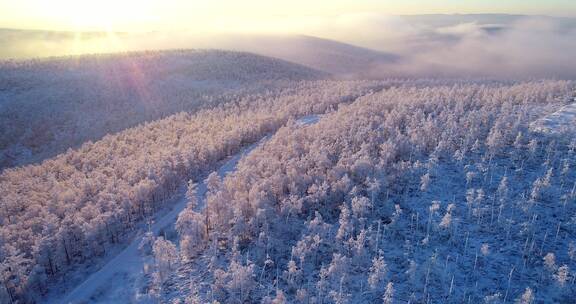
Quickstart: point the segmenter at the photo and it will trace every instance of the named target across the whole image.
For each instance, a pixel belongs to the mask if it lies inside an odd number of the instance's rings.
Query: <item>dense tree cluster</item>
[[[335,82],[327,81],[295,86],[291,91],[253,96],[192,114],[180,113],[158,121],[141,125],[114,135],[107,135],[100,141],[86,143],[76,150],[72,150],[36,165],[6,170],[0,175],[0,272],[2,286],[0,293],[5,293],[7,298],[32,300],[35,295],[45,293],[48,282],[65,274],[76,265],[105,254],[110,244],[122,242],[127,231],[162,207],[164,203],[182,184],[182,180],[196,179],[226,157],[238,152],[244,145],[257,141],[295,117],[328,111],[371,91],[380,89],[383,85],[370,82]],[[181,234],[188,236],[187,242],[195,245],[202,232],[182,224]],[[192,214],[189,219],[182,217],[181,223],[195,222],[196,217]]]
[[[202,214],[180,215],[183,221],[190,216],[191,229],[204,251],[185,256],[196,260],[195,269],[205,261],[211,276],[191,277],[196,299],[226,303],[260,302],[338,303],[357,302],[479,303],[521,302],[530,304],[539,293],[557,301],[566,301],[576,295],[574,279],[576,245],[569,245],[576,235],[575,208],[576,175],[572,169],[576,164],[576,142],[567,138],[542,137],[529,131],[529,124],[539,112],[552,110],[574,93],[574,83],[559,81],[536,81],[510,84],[461,84],[431,87],[399,87],[364,96],[326,116],[317,125],[301,128],[290,124],[282,128],[267,142],[243,159],[234,173],[221,180],[213,175]],[[189,233],[181,233],[181,250],[188,252]]]
[[[93,55],[0,63],[0,169],[40,161],[66,151],[70,147],[75,148],[89,140],[97,140],[107,134],[120,131],[146,121],[162,118],[181,111],[189,111],[207,108],[247,95],[269,91],[289,90],[295,82],[325,78],[324,74],[308,68],[276,59],[245,53],[213,50],[142,52],[120,54]]]

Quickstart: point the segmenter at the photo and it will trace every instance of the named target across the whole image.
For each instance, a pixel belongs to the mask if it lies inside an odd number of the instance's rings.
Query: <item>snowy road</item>
[[[561,108],[557,111],[551,114],[545,116],[535,121],[530,125],[530,129],[535,132],[546,134],[569,134],[576,135],[576,103],[572,103]]]
[[[132,299],[136,292],[130,288],[136,280],[144,275],[144,270],[145,258],[140,255],[138,248],[143,237],[138,236],[122,251],[99,270],[89,276],[86,280],[76,287],[62,299],[51,301],[48,303],[64,303],[68,304],[93,303],[124,303],[135,300],[129,300],[124,297],[120,296],[129,294],[127,298]],[[172,210],[154,222],[151,227],[151,232],[156,236],[167,227],[174,225],[180,212],[186,207],[187,201],[183,194],[173,206]],[[223,177],[234,170],[237,164],[242,157],[267,140],[270,137],[265,137],[257,143],[252,144],[227,160],[217,171],[220,177]],[[199,206],[203,209],[204,197],[207,190],[205,182],[198,183],[197,191]],[[319,121],[319,115],[311,115],[298,119],[297,124],[302,126],[313,124]],[[118,297],[110,296],[111,295],[120,295]]]

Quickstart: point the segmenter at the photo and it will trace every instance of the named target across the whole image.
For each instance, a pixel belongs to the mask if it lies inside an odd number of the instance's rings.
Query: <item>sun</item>
[[[52,1],[43,1],[45,12],[57,18],[68,27],[72,30],[79,31],[108,31],[112,30],[137,29],[138,24],[143,24],[154,20],[152,5],[154,0],[54,0]]]

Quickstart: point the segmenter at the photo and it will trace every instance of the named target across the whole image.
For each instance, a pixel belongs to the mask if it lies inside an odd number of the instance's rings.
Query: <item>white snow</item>
[[[557,111],[551,114],[545,116],[535,121],[530,125],[530,129],[534,132],[546,134],[557,135],[576,135],[576,103],[571,103],[561,108]]]
[[[321,116],[319,115],[309,115],[301,118],[296,121],[296,124],[301,126],[313,124],[317,123],[320,120]]]
[[[127,247],[100,269],[90,276],[61,299],[53,299],[46,302],[57,304],[64,303],[68,304],[85,303],[124,303],[131,302],[137,290],[133,287],[145,276],[144,269],[146,258],[141,255],[138,248],[143,236],[139,235],[131,241]],[[175,223],[179,214],[187,205],[186,196],[183,194],[177,198],[172,210],[157,220],[151,225],[150,230],[155,236],[161,235],[164,230],[172,227]],[[217,171],[219,176],[223,177],[235,170],[237,164],[242,157],[266,141],[270,137],[266,137],[247,147],[240,152],[230,157]],[[206,184],[202,182],[197,185],[197,192],[199,204],[198,208],[203,210],[205,202],[204,198],[207,190]],[[320,115],[309,115],[296,120],[296,125],[303,126],[313,124],[319,121]],[[104,295],[106,298],[99,297]]]

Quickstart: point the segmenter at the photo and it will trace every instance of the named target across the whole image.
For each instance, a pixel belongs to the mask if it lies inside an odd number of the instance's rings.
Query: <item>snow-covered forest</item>
[[[193,114],[182,113],[105,137],[98,142],[85,144],[77,150],[72,150],[40,164],[5,170],[0,177],[2,204],[2,251],[7,287],[10,293],[32,295],[32,288],[43,294],[46,290],[46,281],[64,275],[70,267],[106,253],[107,244],[121,242],[125,232],[158,209],[181,185],[182,181],[200,175],[222,159],[239,151],[243,145],[257,141],[292,118],[314,113],[323,113],[366,92],[381,88],[377,84],[361,82],[317,82],[293,88],[297,93],[261,95],[239,100]]]
[[[531,56],[507,64],[516,67],[496,77],[472,73],[449,79],[461,71],[475,68],[482,62],[454,62],[459,68],[448,70],[430,68],[418,78],[420,68],[437,65],[434,60],[410,61],[396,55],[302,35],[298,38],[271,38],[243,41],[258,50],[278,42],[269,52],[302,64],[244,52],[213,50],[142,51],[0,62],[0,304],[70,303],[262,303],[267,304],[392,303],[575,303],[576,296],[576,82],[569,77],[538,79],[552,71],[522,66]],[[450,52],[437,51],[444,57],[464,52],[457,47]],[[382,64],[387,61],[407,73],[386,69]],[[526,69],[542,72],[511,78]]]
[[[183,300],[187,303],[204,303],[216,300],[222,303],[472,303],[541,302],[570,303],[576,296],[574,268],[576,264],[575,217],[576,181],[575,166],[576,140],[572,137],[548,137],[530,133],[529,123],[543,111],[551,111],[574,97],[573,82],[531,82],[508,85],[462,85],[431,88],[395,88],[361,97],[355,102],[325,116],[315,125],[303,128],[288,125],[241,161],[236,171],[222,180],[214,175],[209,175],[205,209],[197,210],[195,197],[180,215],[176,227],[179,237],[172,242],[159,238],[154,243],[154,262],[149,288],[153,297]],[[167,246],[173,246],[176,253],[171,260]]]
[[[247,53],[212,50],[177,50],[173,51],[92,55],[70,58],[39,59],[24,61],[0,61],[0,169],[30,163],[36,163],[76,147],[89,140],[97,140],[110,133],[114,133],[146,121],[162,118],[181,111],[191,112],[203,108],[207,108],[248,95],[285,90],[294,90],[297,82],[325,78],[326,74],[306,67],[280,60]]]

